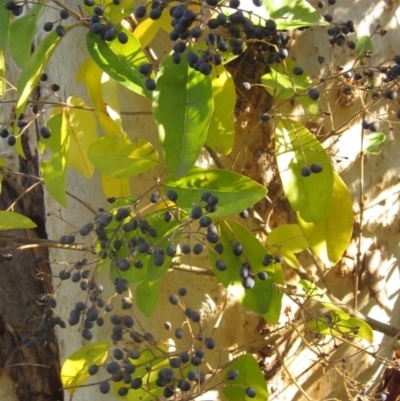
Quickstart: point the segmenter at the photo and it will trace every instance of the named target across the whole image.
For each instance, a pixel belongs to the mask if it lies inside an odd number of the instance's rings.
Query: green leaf
[[[202,74],[189,67],[185,57],[178,66],[173,62],[171,56],[168,56],[161,65],[159,78],[157,80],[157,90],[154,97],[153,106],[154,117],[158,126],[159,135],[165,155],[165,161],[169,172],[173,179],[178,179],[182,177],[192,168],[198,157],[206,138],[213,110],[213,101],[210,77]]]
[[[364,59],[367,53],[373,50],[373,44],[371,38],[372,37],[366,36],[361,36],[356,43],[356,46],[355,51],[359,59]]]
[[[4,11],[5,7],[4,8],[5,3],[9,0],[0,0],[0,8],[3,12],[0,13],[0,49],[4,51],[7,49],[8,45],[9,29],[13,16],[12,12],[6,11]]]
[[[36,49],[26,65],[23,69],[17,83],[18,99],[16,108],[17,108],[16,112],[17,116],[23,112],[27,101],[34,90],[36,89],[38,81],[54,51],[62,38],[54,32],[49,33]],[[69,27],[65,26],[65,30],[68,31]]]
[[[265,268],[262,263],[267,252],[264,247],[250,231],[238,223],[228,220],[220,219],[219,223],[220,237],[219,241],[223,246],[226,251],[221,256],[217,255],[213,248],[209,248],[209,257],[215,274],[222,284],[228,291],[234,295],[243,306],[267,318],[269,323],[275,324],[279,320],[280,310],[280,303],[282,296],[273,285],[276,284],[283,284],[282,278],[279,273],[280,267],[278,264],[271,264]],[[242,284],[242,280],[239,274],[239,270],[243,262],[250,263],[252,271],[256,274],[262,270],[268,274],[268,279],[264,281],[255,276],[255,286],[249,290],[244,288]],[[234,241],[239,241],[243,247],[243,254],[239,257],[234,255],[230,250]],[[226,271],[220,271],[215,267],[217,260],[223,260],[227,265]],[[274,310],[271,310],[271,305],[274,305]],[[277,275],[274,267],[277,267]]]
[[[302,251],[309,247],[309,245],[299,225],[295,224],[284,224],[279,226],[272,230],[270,234],[267,235],[266,245],[270,245],[275,252],[279,252],[285,259],[286,262],[293,267],[298,268],[300,267],[300,265],[296,258],[293,259],[294,254]]]
[[[322,146],[314,136],[301,124],[293,120],[287,119],[280,119],[277,125],[275,135],[275,146],[277,159],[278,169],[285,193],[293,209],[298,212],[304,221],[317,223],[322,222],[327,213],[331,199],[333,184],[333,172],[329,158]],[[323,167],[323,171],[318,174],[312,174],[306,178],[301,175],[301,170],[304,166],[313,164],[318,163]]]
[[[214,110],[211,118],[205,144],[217,153],[225,155],[230,153],[234,144],[235,130],[234,111],[236,103],[236,91],[234,82],[232,77],[225,67],[221,65],[218,69],[213,69],[211,74],[214,105]]]
[[[126,29],[122,28],[128,37],[128,43],[122,44],[117,40],[112,41],[110,44],[103,40],[99,36],[89,32],[86,38],[87,48],[90,55],[97,65],[105,72],[121,84],[130,90],[138,94],[151,98],[152,94],[144,86],[144,80],[138,70],[139,66],[144,63],[148,63],[147,59],[141,48],[140,44],[136,37]]]
[[[0,14],[0,96],[5,98],[6,93],[6,85],[4,81],[6,70],[5,57],[5,53],[8,47],[9,29],[13,15],[12,12],[4,12],[4,6],[7,0],[0,0],[0,9],[3,10]]]
[[[300,27],[311,26],[327,26],[329,25],[321,15],[321,14],[314,9],[306,0],[264,0],[264,4],[270,15],[271,19],[275,20],[278,29],[292,30]]]
[[[10,26],[9,43],[9,51],[16,64],[22,69],[23,69],[30,59],[32,51],[32,43],[37,30],[37,23],[45,9],[44,4],[36,4],[29,9],[23,16],[16,19]]]
[[[70,145],[67,158],[67,165],[75,169],[85,178],[89,178],[94,174],[95,168],[89,159],[88,154],[88,149],[97,138],[97,124],[94,112],[89,110],[80,109],[72,107],[73,108],[66,108],[65,113],[67,120],[70,139]],[[84,101],[72,95],[67,101],[70,105],[83,107],[87,107]]]
[[[94,364],[101,365],[107,358],[109,348],[112,344],[112,342],[97,342],[85,346],[81,348],[68,357],[63,364],[61,371],[61,378],[63,386],[70,394],[75,393],[79,388],[90,376],[88,372],[88,367]]]
[[[183,177],[177,181],[168,180],[165,185],[165,191],[172,189],[176,191],[178,195],[178,205],[184,209],[191,209],[193,205],[199,203],[203,192],[210,192],[218,197],[219,201],[217,211],[213,213],[213,216],[224,216],[236,214],[253,205],[262,199],[266,195],[267,191],[265,187],[242,175],[223,169],[208,170],[198,167],[194,167]]]
[[[316,285],[307,280],[300,280],[298,285],[304,289],[307,296],[321,303],[323,306],[332,311],[336,314],[343,320],[348,320],[351,316],[335,305],[325,293],[325,291],[320,288]]]
[[[371,343],[373,342],[373,331],[369,325],[360,319],[350,317],[344,320],[334,314],[333,316],[329,315],[322,319],[314,319],[307,323],[307,328],[323,335],[327,335],[340,338],[344,335],[351,337],[355,337],[367,340]]]
[[[149,282],[145,280],[140,282],[136,289],[135,295],[136,299],[136,303],[139,309],[143,314],[144,316],[149,317],[153,314],[158,302],[160,289],[160,284],[159,280]]]
[[[298,65],[290,57],[286,58],[284,63],[279,63],[270,67],[270,71],[262,76],[261,79],[262,84],[265,85],[267,92],[277,100],[285,100],[295,97],[298,102],[303,106],[307,114],[318,114],[319,112],[318,103],[309,98],[307,90],[312,87],[313,83],[309,76],[304,73],[300,76],[293,74],[293,68]]]
[[[47,125],[52,134],[50,138],[43,140],[41,145],[42,151],[44,147],[50,151],[51,155],[48,160],[44,160],[46,156],[41,160],[40,167],[41,173],[45,182],[46,188],[58,203],[65,207],[67,206],[67,200],[65,191],[66,179],[67,156],[69,148],[69,138],[68,127],[65,113],[61,113],[53,116],[48,120]]]
[[[132,143],[126,135],[121,135],[113,137],[103,137],[94,142],[88,149],[88,155],[91,162],[102,172],[110,176],[118,178],[125,178],[134,176],[142,173],[154,167],[158,161],[158,155],[154,148],[146,141],[139,139]]]
[[[349,243],[352,235],[353,225],[353,213],[352,200],[348,189],[340,177],[334,172],[334,182],[331,200],[324,220],[319,223],[309,223],[305,221],[298,215],[298,222],[305,236],[313,251],[326,266],[335,266],[341,258]]]
[[[297,65],[291,58],[287,58],[284,63],[271,66],[270,71],[261,77],[261,81],[266,87],[269,94],[277,100],[291,98],[300,92],[303,92],[312,86],[313,84],[312,80],[304,73],[300,76],[292,74],[293,67]]]
[[[17,213],[9,211],[0,211],[0,230],[10,230],[26,228],[33,228],[37,225],[27,217]]]
[[[223,391],[224,395],[228,401],[266,401],[268,398],[268,393],[265,379],[257,362],[251,354],[245,354],[236,359],[225,371],[224,378],[225,385],[223,387]],[[228,373],[233,370],[237,370],[239,373],[237,380],[228,380]],[[245,392],[247,387],[253,387],[256,392],[256,396],[253,398],[248,397]]]
[[[381,150],[379,146],[380,145],[386,140],[386,135],[381,132],[375,132],[377,133],[372,133],[368,135],[364,138],[363,151],[364,153],[375,154],[380,154]]]

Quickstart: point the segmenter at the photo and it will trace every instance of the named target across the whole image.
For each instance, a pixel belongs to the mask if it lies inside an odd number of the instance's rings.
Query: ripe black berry
[[[148,78],[145,82],[145,86],[147,90],[152,91],[154,91],[156,89],[156,85],[154,80],[150,78]]]
[[[143,18],[146,14],[146,7],[144,6],[139,6],[135,9],[134,14],[136,18]]]
[[[119,43],[121,43],[123,45],[127,43],[128,43],[128,35],[124,32],[120,32],[118,35],[118,39]]]
[[[313,163],[310,167],[310,168],[312,172],[313,173],[317,174],[321,172],[322,172],[323,168],[319,163]]]
[[[301,171],[301,175],[304,177],[308,177],[310,176],[312,172],[310,167],[309,166],[306,166],[302,167]]]
[[[110,390],[110,385],[108,381],[104,381],[99,384],[99,391],[103,394],[107,394]]]
[[[391,100],[395,100],[397,98],[397,94],[398,95],[396,90],[392,89],[392,90],[387,91],[385,95],[386,99]]]
[[[270,119],[270,115],[267,113],[263,113],[261,117],[261,121],[266,122],[268,122]]]
[[[178,339],[182,339],[183,337],[183,335],[184,333],[182,328],[177,328],[175,331],[175,337]]]
[[[45,32],[49,32],[52,31],[53,27],[53,23],[51,22],[46,22],[43,27],[43,28]]]
[[[257,273],[257,276],[260,280],[264,281],[268,279],[268,274],[266,272],[262,271]]]
[[[304,69],[298,66],[295,66],[293,69],[293,74],[298,76],[302,75],[304,71],[302,70]]]
[[[225,262],[221,260],[217,260],[215,265],[218,270],[221,271],[225,271],[227,268],[227,266]]]
[[[47,139],[51,137],[51,130],[47,127],[42,127],[40,130],[40,134],[42,138]]]
[[[172,293],[169,297],[169,301],[172,305],[176,305],[179,304],[179,297],[177,295],[173,294]]]
[[[8,137],[10,133],[9,132],[6,128],[5,128],[1,130],[0,133],[0,137],[5,138],[7,138]]]
[[[191,218],[195,219],[199,219],[202,215],[203,211],[202,213],[202,208],[198,206],[195,206],[191,211]]]
[[[254,277],[250,276],[248,276],[242,279],[242,284],[245,289],[252,289],[254,287],[255,283]]]
[[[308,94],[310,98],[310,99],[314,100],[318,100],[320,98],[320,94],[318,90],[314,88],[313,88],[309,90]]]
[[[227,375],[227,380],[236,380],[239,376],[239,371],[237,370],[230,370]]]
[[[10,135],[7,139],[7,144],[10,146],[14,146],[16,143],[16,137],[12,135]]]
[[[17,4],[13,1],[7,1],[4,5],[5,9],[9,11],[13,11],[15,9],[16,5]]]
[[[210,349],[214,349],[215,345],[215,340],[214,342],[213,338],[209,337],[205,339],[205,344],[206,348],[212,350]]]
[[[257,393],[256,394],[256,390],[252,387],[247,387],[245,391],[246,395],[250,398],[255,398]]]
[[[64,20],[69,18],[69,12],[66,10],[64,9],[60,11],[60,15],[59,13],[61,19],[65,19]]]
[[[372,132],[377,132],[379,129],[379,122],[375,121],[376,122],[371,122],[369,125],[369,130]]]
[[[65,30],[64,26],[60,25],[58,25],[55,30],[57,34],[59,37],[63,37],[65,34]]]

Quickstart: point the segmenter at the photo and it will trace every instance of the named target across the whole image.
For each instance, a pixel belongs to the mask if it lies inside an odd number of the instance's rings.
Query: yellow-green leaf
[[[89,147],[97,138],[97,123],[93,111],[74,108],[65,108],[65,114],[67,119],[70,138],[70,145],[67,158],[67,165],[75,169],[84,177],[89,178],[93,175],[95,168],[89,159],[87,152]],[[66,101],[73,106],[87,107],[84,101],[76,97],[72,96]]]
[[[112,177],[106,174],[102,173],[101,176],[101,180],[102,188],[104,193],[107,198],[115,197],[115,198],[128,196],[130,193],[129,178],[118,178]]]
[[[87,59],[82,65],[79,70],[76,78],[78,83],[85,83],[88,91],[99,122],[105,133],[107,135],[111,137],[121,135],[123,131],[122,130],[121,122],[119,118],[115,118],[115,114],[109,113],[108,106],[103,97],[103,90],[104,86],[102,85],[103,79],[103,72],[92,59]]]
[[[0,230],[9,230],[27,228],[33,228],[37,225],[27,217],[17,213],[9,211],[0,211]]]
[[[360,59],[363,59],[367,54],[369,52],[373,50],[373,44],[370,36],[363,36],[356,41],[356,46],[355,50],[357,55]]]
[[[92,344],[86,345],[75,352],[66,359],[61,370],[61,378],[63,386],[70,394],[72,394],[77,391],[82,384],[89,378],[88,368],[93,364],[101,365],[106,360],[109,348],[113,344],[110,342],[98,342]]]
[[[328,266],[333,266],[339,261],[346,249],[352,236],[353,222],[352,200],[348,189],[340,177],[334,172],[334,182],[331,200],[329,205],[327,214],[322,222],[318,223],[309,223],[305,221],[297,214],[299,224],[313,252],[320,258],[322,262]]]
[[[66,181],[67,156],[69,148],[69,136],[67,120],[64,112],[52,116],[48,121],[47,125],[50,129],[52,134],[50,138],[43,140],[44,145],[47,150],[47,152],[42,159],[47,159],[41,161],[40,166],[41,173],[45,182],[46,188],[58,203],[65,207],[67,206],[67,199],[65,191]]]
[[[314,319],[307,323],[307,327],[315,332],[325,335],[341,338],[344,334],[350,337],[355,337],[367,340],[368,342],[372,343],[373,339],[373,331],[369,325],[363,321],[359,319],[351,317],[345,320],[334,314],[333,316],[329,315],[324,318]]]
[[[128,37],[128,43],[122,44],[117,40],[107,43],[98,36],[89,32],[86,38],[87,48],[90,55],[96,64],[104,71],[125,87],[134,92],[147,97],[151,99],[152,95],[145,87],[144,80],[137,68],[142,64],[147,62],[147,58],[141,49],[140,43],[134,35],[123,27],[122,30]]]
[[[132,0],[121,0],[120,4],[117,5],[113,4],[108,6],[104,8],[104,16],[106,20],[116,24],[120,23],[122,20],[132,14],[133,10],[133,4]],[[88,11],[89,15],[93,12],[91,7]]]
[[[293,254],[300,252],[309,247],[309,245],[299,225],[295,224],[284,224],[275,228],[268,236],[266,241],[266,245],[270,245],[274,252],[279,252],[284,258],[287,263],[293,267],[297,268],[299,267],[299,263]]]
[[[141,139],[135,140],[133,144],[125,134],[112,138],[108,137],[103,137],[94,142],[90,147],[88,151],[89,158],[96,167],[102,172],[116,178],[127,178],[137,175],[154,167],[158,161],[158,157],[157,153],[151,144]]]
[[[148,18],[139,23],[139,24],[134,31],[134,34],[140,43],[142,49],[146,48],[152,41],[156,35],[159,29],[159,24],[156,22],[159,20],[153,20],[150,18]]]
[[[310,131],[303,125],[291,119],[283,118],[278,121],[275,134],[275,145],[278,168],[284,191],[293,209],[298,212],[304,221],[317,223],[322,222],[327,213],[331,198],[333,183],[333,170],[331,164],[330,159],[320,143]],[[323,172],[305,177],[300,173],[303,167],[314,164],[317,163],[323,167]]]
[[[214,103],[214,110],[211,118],[205,143],[213,150],[218,153],[226,155],[230,153],[233,147],[235,131],[234,116],[234,110],[236,102],[236,96],[235,85],[232,77],[223,65],[221,65],[216,69],[212,69],[211,78],[212,91]]]

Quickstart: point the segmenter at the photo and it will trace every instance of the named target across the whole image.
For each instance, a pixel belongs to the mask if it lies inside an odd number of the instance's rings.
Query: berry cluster
[[[237,0],[232,0],[225,5],[214,0],[206,0],[198,12],[193,10],[198,9],[186,3],[170,6],[169,1],[163,2],[154,1],[144,6],[136,7],[135,14],[136,18],[141,19],[148,13],[148,17],[154,20],[160,19],[162,14],[168,8],[172,29],[169,36],[172,42],[172,61],[178,65],[185,56],[189,66],[204,75],[209,75],[214,68],[222,63],[224,54],[225,58],[230,54],[236,56],[242,54],[247,44],[254,42],[257,49],[261,48],[260,58],[265,62],[263,51],[269,50],[271,54],[269,59],[271,63],[284,60],[289,53],[285,47],[289,40],[287,34],[277,32],[276,23],[272,20],[264,20],[258,17],[256,24],[251,12],[239,9],[241,3]],[[148,90],[155,90],[155,83],[149,76],[156,65],[144,64],[139,70],[143,76],[148,77],[145,84]],[[205,37],[207,48],[202,47],[198,44],[201,37]],[[258,6],[262,6],[262,2],[255,0],[254,3]],[[261,47],[255,41],[261,41],[265,42]],[[229,15],[228,7],[233,12]]]
[[[199,328],[198,332],[193,328],[189,331],[192,337],[189,342],[189,347],[182,350],[168,351],[162,351],[162,347],[156,345],[155,339],[151,333],[140,333],[134,330],[134,319],[129,315],[122,316],[112,315],[110,319],[113,326],[111,338],[116,344],[121,341],[125,333],[129,334],[135,345],[129,350],[122,349],[117,346],[112,353],[112,361],[107,362],[104,367],[106,372],[112,376],[108,380],[104,380],[99,383],[99,391],[106,395],[111,389],[111,382],[121,383],[117,391],[120,396],[127,395],[129,391],[142,390],[151,391],[162,391],[162,395],[167,398],[175,397],[179,394],[185,394],[195,387],[197,392],[202,391],[198,388],[206,382],[206,372],[202,367],[207,353],[215,348],[215,342],[212,337],[204,337],[200,322],[200,314],[190,308],[186,308],[179,296],[184,297],[187,292],[185,288],[178,288],[178,295],[171,294],[169,300],[172,305],[180,305],[190,323],[196,323]],[[91,364],[87,370],[92,377],[98,373],[100,366]],[[175,331],[175,337],[181,341],[183,335],[183,329],[178,327]],[[167,322],[163,325],[171,331],[171,324]],[[167,363],[157,364],[161,359]],[[236,379],[238,375],[234,375],[230,380]],[[79,308],[83,310],[83,304]]]
[[[34,323],[37,326],[33,329],[31,337],[23,337],[21,340],[23,347],[32,348],[37,344],[44,347],[49,343],[52,343],[54,336],[51,330],[58,325],[61,328],[66,328],[66,323],[56,314],[55,309],[57,305],[56,299],[52,296],[48,294],[40,294],[32,298],[30,297],[25,300],[25,307],[29,307],[34,304],[38,305],[42,308],[43,312],[41,316],[27,317],[23,320],[25,324],[29,325]],[[20,352],[20,348],[15,348],[13,351],[13,355],[17,356]]]
[[[121,44],[125,44],[129,41],[127,34],[106,18],[105,13],[105,9],[114,5],[116,6],[120,4],[122,0],[113,0],[112,2],[105,6],[96,5],[93,0],[84,0],[84,4],[89,7],[93,7],[92,9],[93,13],[88,20],[90,32],[99,36],[103,40],[107,42],[111,42],[117,39]]]

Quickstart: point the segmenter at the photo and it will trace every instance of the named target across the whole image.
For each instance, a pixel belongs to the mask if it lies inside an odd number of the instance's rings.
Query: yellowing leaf
[[[67,200],[65,191],[66,181],[66,163],[69,146],[69,137],[67,120],[64,112],[53,116],[48,120],[47,125],[50,129],[52,133],[51,137],[43,141],[46,148],[50,151],[51,155],[45,155],[49,159],[41,161],[40,166],[41,171],[46,187],[46,188],[58,203],[65,207],[67,206]]]
[[[89,378],[88,367],[94,364],[100,365],[106,360],[109,348],[112,344],[111,342],[98,342],[96,343],[90,344],[81,348],[66,359],[61,370],[61,378],[63,386],[70,394],[72,394],[77,391],[82,384]]]
[[[128,178],[139,174],[150,169],[156,165],[158,161],[158,157],[157,153],[151,144],[141,139],[136,140],[133,144],[125,134],[117,137],[103,137],[94,142],[90,147],[88,151],[89,158],[96,167],[102,172],[116,178]]]
[[[300,252],[309,247],[309,245],[299,225],[295,224],[285,224],[277,227],[269,234],[266,241],[266,245],[269,245],[273,247],[274,252],[279,252],[284,257],[286,262],[291,266],[297,268],[299,267],[299,263],[294,255],[294,253]]]
[[[27,217],[17,213],[9,211],[0,211],[0,230],[8,230],[26,228],[33,228],[37,225]]]
[[[156,22],[159,20],[153,20],[150,18],[148,18],[139,23],[139,24],[134,31],[134,34],[140,43],[142,49],[146,48],[151,42],[153,40],[159,29],[159,24]]]
[[[101,180],[102,188],[104,193],[107,198],[116,197],[115,198],[128,196],[130,193],[129,182],[129,178],[118,178],[112,177],[106,174],[102,173],[101,176]]]
[[[236,96],[235,85],[232,77],[222,64],[218,69],[212,68],[211,79],[214,106],[214,110],[211,118],[205,144],[218,153],[226,155],[231,152],[234,142],[235,129],[234,120],[234,110],[236,102]]]
[[[326,217],[321,223],[308,223],[301,218],[297,212],[298,223],[301,228],[314,253],[318,256],[325,265],[329,266],[333,266],[339,261],[347,247],[351,238],[353,225],[353,219],[352,202],[349,191],[340,177],[334,172],[334,183],[331,200]]]
[[[93,106],[100,124],[106,134],[107,135],[112,137],[122,133],[122,128],[119,120],[113,120],[107,112],[107,106],[103,98],[101,81],[102,82],[103,71],[90,59],[87,59],[82,65],[77,75],[77,82],[83,82],[86,86],[92,101]]]
[[[89,159],[87,152],[89,147],[97,138],[97,123],[93,111],[74,108],[67,108],[64,110],[68,123],[68,127],[70,138],[70,145],[67,158],[67,165],[77,170],[83,177],[90,178],[96,169]],[[85,101],[73,96],[68,99],[68,104],[75,106],[86,107]]]

